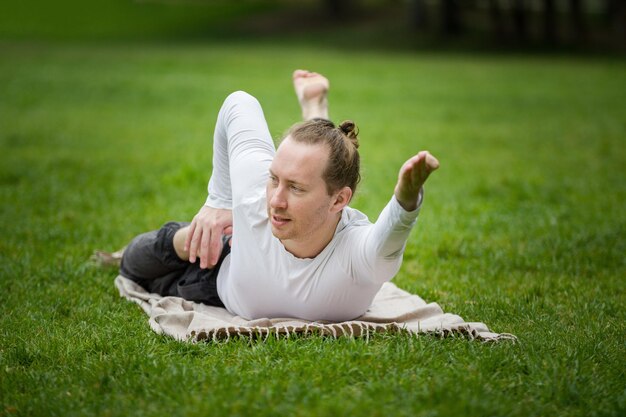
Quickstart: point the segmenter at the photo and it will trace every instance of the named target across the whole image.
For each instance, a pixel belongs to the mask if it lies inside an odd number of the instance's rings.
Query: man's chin
[[[280,240],[290,239],[289,238],[289,233],[286,231],[278,228],[272,225],[271,227],[271,231],[274,237],[275,237]]]
[[[277,229],[275,226],[271,225],[271,231],[274,237],[281,239],[281,235],[283,234],[281,230]]]

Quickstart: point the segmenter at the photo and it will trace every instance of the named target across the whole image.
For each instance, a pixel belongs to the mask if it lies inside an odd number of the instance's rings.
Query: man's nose
[[[284,188],[279,186],[279,187],[275,188],[272,196],[270,201],[270,205],[272,208],[276,208],[285,209],[287,206],[287,201],[285,197],[285,192]]]

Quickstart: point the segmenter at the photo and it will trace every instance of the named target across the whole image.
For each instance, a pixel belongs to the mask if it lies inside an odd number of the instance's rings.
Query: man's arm
[[[432,171],[438,168],[439,162],[426,151],[419,153],[405,162],[400,169],[398,179],[393,196],[372,227],[355,229],[354,245],[350,246],[350,255],[345,255],[351,259],[351,267],[356,278],[370,280],[381,283],[390,280],[399,270],[406,242],[417,219],[422,200],[422,186]]]
[[[199,258],[201,268],[211,268],[217,263],[222,249],[222,236],[228,232],[232,232],[232,190],[230,174],[230,164],[227,125],[229,97],[227,98],[219,113],[214,133],[213,144],[212,172],[208,186],[208,196],[205,203],[194,217],[188,229],[184,243],[183,254],[187,255],[189,262],[194,263]]]
[[[233,224],[232,207],[237,205],[247,196],[263,190],[265,186],[269,166],[275,152],[274,146],[260,105],[255,98],[244,92],[235,92],[226,99],[220,111],[216,125],[213,146],[214,151],[212,176],[209,182],[209,195],[205,204],[194,217],[185,241],[184,249],[189,255],[189,261],[194,263],[199,256],[201,268],[212,268],[217,262],[222,250],[222,235],[233,233]]]

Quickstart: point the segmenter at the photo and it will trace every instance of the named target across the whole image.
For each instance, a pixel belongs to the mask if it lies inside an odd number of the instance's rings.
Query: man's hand
[[[223,245],[222,241],[222,237],[227,234],[232,234],[232,210],[226,209],[219,209],[203,206],[190,224],[185,242],[184,249],[189,252],[189,262],[194,263],[199,255],[201,268],[213,268],[217,263],[221,254]]]
[[[422,151],[411,158],[404,163],[400,170],[397,184],[394,191],[396,198],[402,207],[408,211],[412,211],[416,209],[419,192],[429,175],[440,166],[438,160],[427,151]]]

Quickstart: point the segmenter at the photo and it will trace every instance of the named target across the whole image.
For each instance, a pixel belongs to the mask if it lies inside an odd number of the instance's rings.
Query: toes
[[[303,78],[310,77],[311,74],[313,74],[309,71],[300,69],[296,69],[293,73],[293,77],[294,79],[299,78]]]
[[[324,78],[322,75],[316,72],[309,71],[307,70],[298,69],[294,71],[292,76],[294,80],[302,79],[315,78]]]

